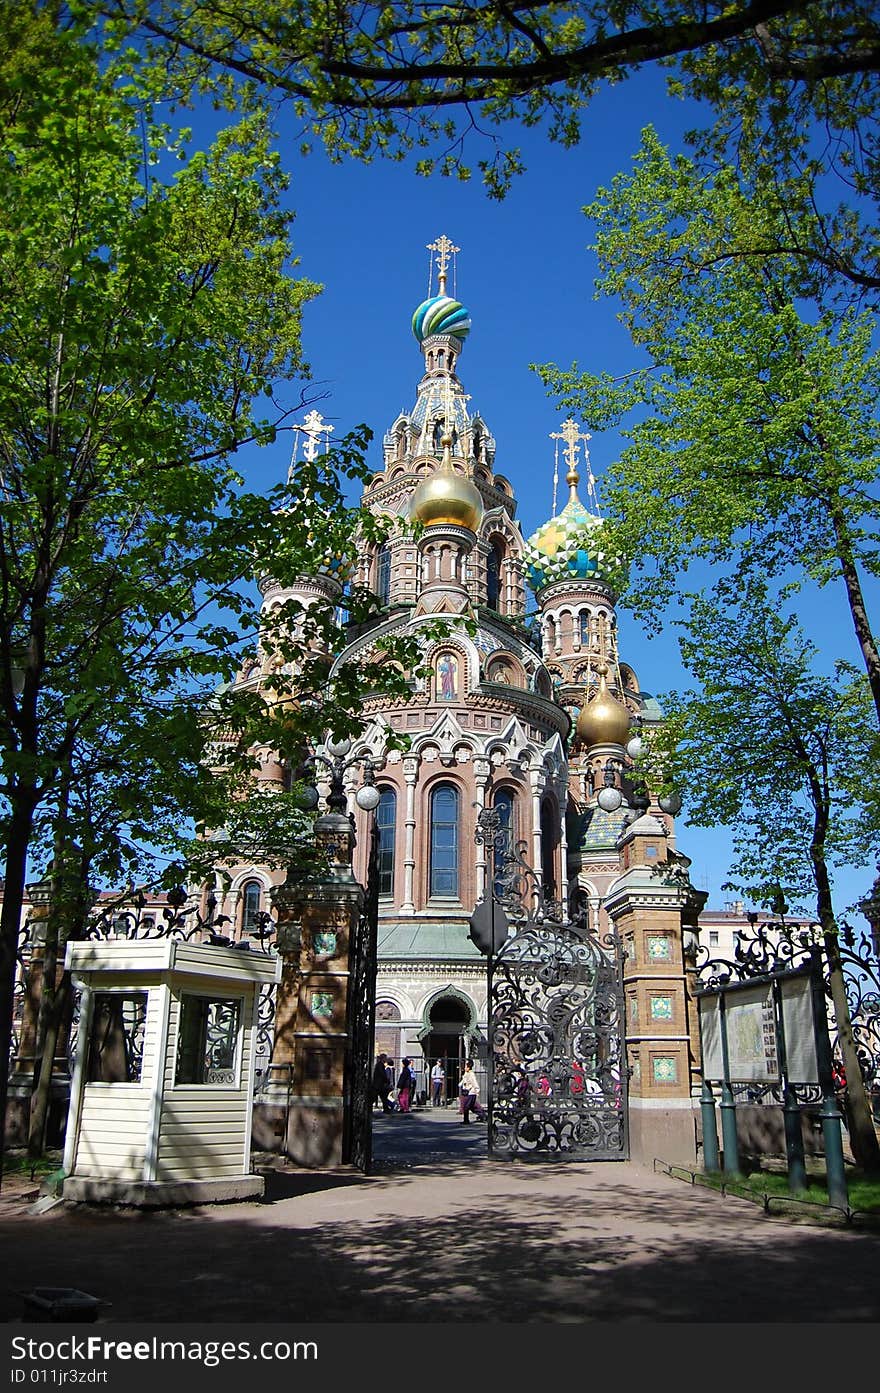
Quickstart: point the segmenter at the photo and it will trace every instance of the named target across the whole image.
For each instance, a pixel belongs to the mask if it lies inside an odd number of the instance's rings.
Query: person
[[[435,1107],[440,1107],[442,1101],[445,1084],[445,1072],[441,1060],[437,1059],[431,1071],[432,1105]]]
[[[479,1083],[473,1067],[473,1060],[467,1058],[465,1072],[461,1075],[460,1086],[462,1117],[462,1122],[467,1125],[470,1121],[469,1112],[473,1110],[480,1121],[486,1121],[486,1114],[479,1101]]]
[[[386,1057],[384,1053],[380,1053],[377,1057],[373,1073],[374,1104],[381,1101],[383,1113],[391,1113],[393,1108],[389,1100],[390,1082],[386,1067]]]
[[[401,1113],[409,1113],[415,1081],[415,1077],[410,1065],[410,1059],[406,1056],[402,1062],[402,1067],[397,1082],[398,1097],[397,1098],[398,1108]]]

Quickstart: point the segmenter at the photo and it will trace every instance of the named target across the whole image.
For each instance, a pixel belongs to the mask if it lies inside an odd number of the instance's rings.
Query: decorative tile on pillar
[[[330,1019],[333,1015],[334,998],[331,992],[316,991],[311,993],[310,1002],[310,1014],[315,1018]]]
[[[672,940],[669,934],[647,934],[645,939],[647,954],[650,961],[670,961],[672,957]]]
[[[650,995],[650,1016],[652,1021],[670,1021],[673,1017],[673,999],[671,995]]]
[[[678,1080],[678,1074],[677,1059],[673,1056],[664,1056],[654,1055],[652,1059],[652,1073],[654,1084],[676,1084]]]
[[[336,932],[321,931],[314,933],[313,940],[313,951],[316,956],[332,956],[336,953],[338,938]]]

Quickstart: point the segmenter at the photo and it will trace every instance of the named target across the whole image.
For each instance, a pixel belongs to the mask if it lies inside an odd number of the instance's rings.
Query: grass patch
[[[758,1198],[766,1195],[795,1198],[789,1188],[788,1172],[776,1170],[755,1170],[736,1179],[727,1177],[720,1173],[705,1173],[700,1176],[701,1182],[714,1189],[721,1189]],[[847,1166],[846,1173],[850,1210],[880,1215],[880,1180],[864,1177],[863,1172]],[[807,1188],[797,1196],[812,1204],[827,1206],[829,1202],[824,1171],[807,1174]]]
[[[23,1151],[7,1151],[3,1158],[3,1175],[36,1179],[58,1171],[62,1163],[62,1154],[60,1150],[47,1152],[43,1157],[32,1159]]]

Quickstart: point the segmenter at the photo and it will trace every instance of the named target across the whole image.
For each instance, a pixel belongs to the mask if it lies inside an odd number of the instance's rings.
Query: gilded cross
[[[446,294],[447,267],[450,257],[458,252],[460,248],[454,245],[448,237],[444,234],[432,243],[427,245],[427,249],[437,253],[436,260],[438,271],[439,294]]]

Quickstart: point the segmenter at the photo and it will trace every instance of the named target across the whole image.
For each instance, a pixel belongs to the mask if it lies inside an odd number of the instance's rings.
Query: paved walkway
[[[453,1113],[376,1118],[377,1173],[274,1171],[264,1202],[151,1214],[58,1206],[39,1216],[28,1211],[37,1189],[23,1181],[6,1181],[0,1201],[0,1244],[8,1256],[2,1276],[2,1320],[18,1323],[24,1314],[20,1292],[42,1285],[75,1286],[107,1300],[102,1322],[445,1322],[458,1318],[473,1322],[795,1322],[880,1320],[880,1234],[822,1228],[762,1214],[759,1208],[627,1163],[502,1163],[485,1160],[485,1127],[461,1127]]]

